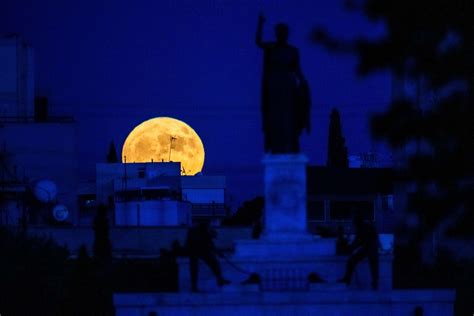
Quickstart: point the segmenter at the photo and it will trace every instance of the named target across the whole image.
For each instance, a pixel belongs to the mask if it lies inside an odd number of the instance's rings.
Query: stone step
[[[309,288],[310,291],[342,291],[349,290],[349,287],[344,283],[310,283]]]
[[[221,287],[221,292],[259,292],[261,287],[257,284],[247,284],[231,283],[231,284]]]
[[[234,282],[224,286],[218,287],[215,280],[203,280],[199,285],[199,292],[205,293],[232,292],[258,292],[262,291],[263,286],[258,284],[243,284],[239,282]],[[353,289],[353,286],[348,286],[344,283],[330,282],[326,282],[324,283],[309,283],[303,288],[298,289],[300,290],[305,289],[311,291],[344,291]]]
[[[293,289],[297,290],[309,287],[306,283],[308,276],[312,273],[316,273],[327,283],[337,283],[337,280],[343,276],[346,268],[347,257],[334,256],[318,259],[320,260],[296,260],[297,258],[292,262],[268,259],[269,260],[257,260],[253,259],[245,260],[237,260],[234,258],[220,261],[223,276],[234,283],[239,284],[247,279],[248,275],[244,272],[254,272],[260,275],[263,282],[261,287],[265,290],[271,290],[275,288],[288,289]],[[350,288],[357,289],[371,289],[371,278],[368,260],[364,259],[355,269]],[[391,289],[392,276],[391,272],[392,268],[391,260],[392,256],[380,256],[379,288],[384,290]],[[216,292],[220,291],[216,284],[215,278],[208,266],[201,261],[199,264],[199,288],[208,291]],[[187,292],[191,291],[190,281],[189,260],[179,260],[180,287],[180,291]]]
[[[243,284],[240,282],[233,282],[229,284],[219,287],[216,283],[215,279],[211,279],[207,280],[202,280],[199,284],[199,292],[209,293],[226,292],[260,292],[260,286],[257,284]]]

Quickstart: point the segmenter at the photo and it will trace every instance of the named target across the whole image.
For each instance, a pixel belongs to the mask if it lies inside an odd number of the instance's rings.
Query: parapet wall
[[[161,248],[169,249],[175,239],[183,245],[186,237],[187,227],[152,227],[148,228],[144,227],[139,228],[133,227],[112,227],[110,230],[110,238],[112,242],[114,255],[131,257],[136,256],[158,256]],[[76,254],[80,246],[84,244],[91,252],[94,239],[94,232],[92,227],[64,227],[60,228],[48,227],[30,227],[28,229],[30,235],[46,237],[51,237],[54,241],[60,245],[67,245],[72,255]],[[216,241],[217,247],[224,249],[232,249],[234,240],[239,239],[251,239],[251,228],[225,228],[221,227],[216,229],[218,235]]]

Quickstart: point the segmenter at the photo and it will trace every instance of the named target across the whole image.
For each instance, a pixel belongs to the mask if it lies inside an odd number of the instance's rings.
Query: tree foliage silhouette
[[[417,0],[361,0],[346,2],[348,8],[363,14],[371,21],[385,24],[386,31],[383,36],[376,39],[365,38],[349,41],[334,39],[322,28],[316,28],[313,33],[314,40],[334,52],[355,53],[358,58],[357,73],[363,76],[382,70],[391,72],[397,81],[418,87],[421,92],[411,95],[403,93],[394,99],[388,111],[375,115],[370,122],[373,137],[388,141],[398,153],[403,153],[403,172],[406,181],[416,183],[418,188],[409,201],[409,209],[419,220],[417,234],[420,238],[436,230],[451,236],[472,237],[474,230],[473,210],[474,202],[473,176],[474,146],[474,118],[473,103],[474,81],[474,28],[472,22],[474,18],[474,1]]]
[[[101,204],[97,210],[96,216],[94,220],[94,237],[93,252],[94,258],[97,263],[104,264],[108,264],[112,257],[112,247],[111,242],[109,236],[109,224],[107,214],[107,209],[105,205]]]
[[[337,109],[333,109],[330,115],[329,131],[328,136],[328,142],[327,165],[329,167],[348,167],[348,163],[347,148],[345,145],[345,139],[342,134],[340,118],[339,112]]]
[[[263,196],[258,196],[250,200],[245,201],[237,210],[232,216],[227,218],[223,220],[222,224],[225,226],[252,226],[252,239],[258,239],[263,231],[263,222],[264,200]]]
[[[111,141],[109,145],[108,153],[107,154],[106,159],[107,163],[117,163],[118,161],[118,157],[115,145],[113,141]]]
[[[94,239],[93,248],[94,270],[95,276],[94,280],[95,284],[95,292],[96,300],[94,301],[95,309],[100,315],[113,315],[113,306],[112,295],[113,291],[112,287],[114,279],[112,265],[112,246],[109,235],[109,223],[107,213],[108,209],[104,204],[100,204],[97,210],[96,216],[94,220]]]
[[[241,206],[237,210],[231,217],[227,218],[223,221],[223,225],[234,226],[245,226],[254,224],[261,219],[263,213],[264,205],[264,200],[262,196],[257,196],[257,197],[243,202]]]
[[[53,315],[60,315],[63,299],[64,275],[67,273],[65,267],[69,254],[66,248],[57,245],[50,239],[29,236],[23,232],[15,232],[15,230],[0,226],[0,252],[3,260],[0,261],[0,305],[3,313],[10,315],[32,315],[40,311],[44,314]]]

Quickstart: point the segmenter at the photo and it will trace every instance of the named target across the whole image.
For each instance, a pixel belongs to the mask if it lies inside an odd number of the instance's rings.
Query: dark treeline
[[[68,249],[56,244],[52,240],[28,236],[22,229],[0,227],[0,252],[2,259],[0,263],[0,307],[4,315],[114,315],[112,296],[113,292],[148,292],[177,291],[177,268],[176,261],[177,251],[162,249],[155,259],[112,259],[112,250],[108,235],[108,221],[103,212],[98,212],[95,228],[96,234],[93,250],[90,254],[84,245],[80,248],[77,257],[71,257]]]
[[[395,82],[393,99],[387,112],[375,114],[370,122],[373,138],[385,141],[392,146],[399,159],[399,182],[412,184],[415,189],[408,195],[407,213],[402,216],[408,220],[400,225],[396,240],[405,240],[404,244],[397,244],[395,251],[394,282],[398,287],[457,287],[456,313],[460,315],[470,314],[474,309],[472,299],[466,299],[474,293],[473,277],[474,265],[472,253],[464,253],[453,247],[437,248],[432,263],[428,265],[421,251],[423,247],[435,235],[442,240],[457,239],[468,243],[474,240],[474,26],[474,2],[463,0],[350,0],[344,2],[348,10],[364,15],[371,22],[382,24],[386,27],[385,33],[376,39],[360,38],[351,41],[333,38],[325,28],[317,27],[313,33],[313,40],[333,52],[354,54],[358,59],[357,73],[363,77],[379,71],[391,73]],[[408,84],[415,92],[407,93],[404,89]]]

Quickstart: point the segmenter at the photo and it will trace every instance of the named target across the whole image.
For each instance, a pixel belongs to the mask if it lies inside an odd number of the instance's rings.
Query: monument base
[[[293,234],[289,235],[280,235],[276,239],[274,235],[270,238],[264,238],[257,240],[239,240],[235,241],[235,259],[248,258],[269,259],[286,258],[290,257],[294,259],[313,259],[318,256],[326,256],[335,254],[336,240],[331,238],[321,238],[317,236],[312,236],[308,234],[296,235]]]
[[[292,235],[301,237],[307,234],[306,211],[306,165],[308,160],[304,154],[266,154],[263,160],[264,168],[264,193],[265,201],[264,224],[264,230],[263,235],[265,239],[280,239],[285,236],[290,236]]]
[[[337,284],[337,280],[344,275],[347,260],[346,256],[327,255],[311,257],[286,256],[262,258],[240,257],[234,256],[228,259],[219,259],[223,276],[232,282],[232,288],[239,288],[243,291],[248,291],[249,288],[239,286],[242,282],[246,281],[251,273],[257,273],[262,280],[258,286],[258,291],[311,291],[314,287],[308,278],[310,274],[315,273],[327,283],[320,285],[328,288],[341,287],[349,289],[358,289],[362,290],[371,288],[371,278],[368,260],[364,260],[356,267],[350,287],[343,284]],[[392,255],[381,255],[379,259],[379,290],[388,290],[392,288]],[[208,266],[200,261],[199,270],[198,289],[203,292],[220,292],[225,290],[218,287],[214,276]],[[191,292],[189,259],[185,258],[178,259],[179,292]]]

